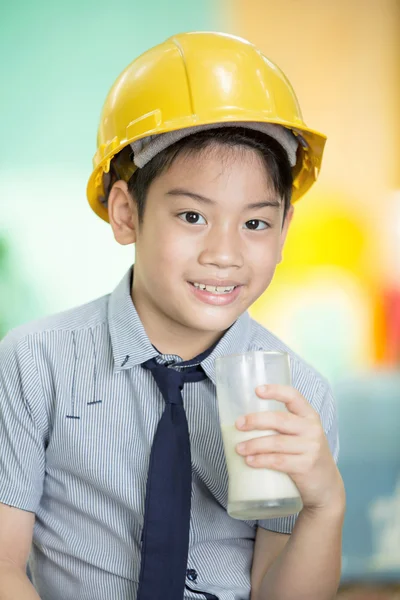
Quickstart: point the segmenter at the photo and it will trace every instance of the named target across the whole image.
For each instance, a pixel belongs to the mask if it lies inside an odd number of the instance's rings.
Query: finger
[[[299,435],[305,432],[307,427],[307,422],[300,417],[291,413],[283,411],[262,411],[264,412],[253,413],[240,417],[236,422],[236,427],[242,431],[258,430],[271,431],[275,431],[283,434],[294,435]]]
[[[284,403],[289,411],[300,416],[305,417],[316,414],[314,410],[310,404],[299,391],[292,387],[275,384],[270,384],[268,385],[260,386],[256,388],[256,393],[260,398],[265,399],[276,400]]]
[[[269,454],[262,454],[246,456],[245,460],[248,465],[254,468],[265,468],[287,473],[289,475],[307,474],[313,465],[313,456],[304,454],[284,454],[273,453]]]
[[[281,435],[269,435],[271,436],[260,437],[243,442],[237,445],[236,449],[239,454],[243,456],[274,453],[291,454],[301,454],[312,450],[313,442],[305,438],[299,436]]]

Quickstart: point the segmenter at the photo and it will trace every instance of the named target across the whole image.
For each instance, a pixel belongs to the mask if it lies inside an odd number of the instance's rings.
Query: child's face
[[[157,316],[163,319],[168,330],[174,325],[193,333],[208,332],[219,333],[225,331],[264,291],[270,283],[281,254],[292,212],[291,208],[282,227],[284,208],[269,182],[269,177],[261,160],[253,150],[218,148],[177,158],[170,168],[151,184],[147,196],[143,222],[139,225],[135,216],[136,257],[133,290],[134,300],[157,320]],[[235,286],[234,290],[219,294],[200,289],[193,284],[208,284],[220,287]],[[271,202],[274,206],[261,206]]]

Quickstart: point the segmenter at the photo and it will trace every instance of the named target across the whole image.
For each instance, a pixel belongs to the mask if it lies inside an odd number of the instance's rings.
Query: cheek
[[[155,259],[160,270],[161,266],[170,268],[170,270],[179,266],[187,263],[188,259],[195,257],[198,252],[196,241],[191,235],[186,235],[176,227],[172,226],[167,227],[155,226],[148,233],[147,241],[147,257],[151,256],[152,263]]]
[[[256,275],[261,278],[268,278],[271,272],[273,273],[279,260],[280,254],[280,240],[278,236],[272,236],[264,240],[261,240],[257,243],[251,244],[247,249],[246,258],[246,262],[253,272]]]

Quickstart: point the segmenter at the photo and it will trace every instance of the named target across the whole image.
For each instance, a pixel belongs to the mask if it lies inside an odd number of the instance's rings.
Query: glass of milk
[[[229,480],[227,511],[231,517],[244,520],[258,520],[286,516],[300,512],[303,506],[298,489],[290,477],[284,473],[268,469],[253,468],[246,464],[245,458],[236,452],[236,445],[241,442],[264,436],[275,435],[276,431],[241,431],[236,428],[235,422],[239,416],[261,411],[288,411],[284,403],[273,400],[263,400],[256,395],[255,388],[260,385],[267,384],[291,385],[289,354],[280,352],[255,351],[216,358],[216,377],[218,406]]]

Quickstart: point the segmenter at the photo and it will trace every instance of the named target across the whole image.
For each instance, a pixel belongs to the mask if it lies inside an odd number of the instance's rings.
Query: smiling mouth
[[[195,282],[190,282],[191,285],[197,289],[218,295],[223,295],[232,293],[238,286],[237,285],[225,286],[219,286],[207,285]]]

